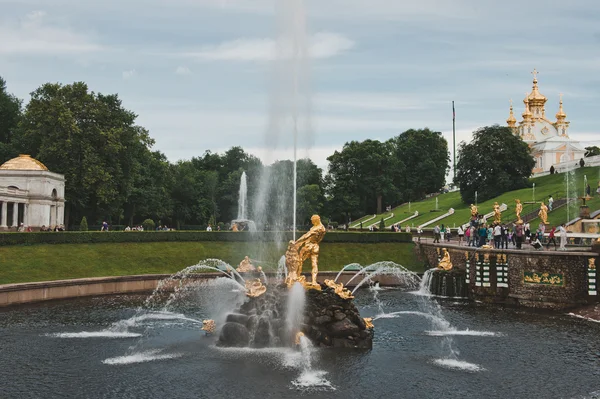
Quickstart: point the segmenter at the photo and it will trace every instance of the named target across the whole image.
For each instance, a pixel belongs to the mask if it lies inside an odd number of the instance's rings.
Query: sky
[[[221,152],[238,145],[267,162],[293,157],[292,109],[298,109],[298,157],[308,156],[325,169],[327,157],[351,140],[388,139],[408,129],[429,127],[444,134],[452,150],[452,100],[456,109],[456,142],[468,141],[476,128],[506,121],[510,99],[514,100],[516,117],[520,121],[525,93],[531,90],[533,69],[537,69],[540,92],[549,98],[545,109],[551,120],[558,109],[559,93],[563,93],[564,108],[571,123],[571,136],[586,145],[600,145],[598,114],[600,107],[600,3],[596,0],[557,1],[553,0],[422,0],[418,1],[394,0],[129,0],[0,0],[0,76],[5,78],[9,91],[28,102],[30,93],[46,82],[70,83],[84,80],[94,92],[118,93],[125,107],[138,115],[137,123],[147,128],[156,142],[154,148],[163,152],[172,162],[202,155],[206,150]],[[298,63],[284,48],[292,37],[307,53]]]

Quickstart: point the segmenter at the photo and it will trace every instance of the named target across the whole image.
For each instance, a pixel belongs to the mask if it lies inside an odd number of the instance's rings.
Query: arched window
[[[52,199],[55,200],[58,198],[57,190],[55,189],[53,189],[51,195]]]
[[[12,186],[8,186],[8,189],[15,190],[19,190],[19,188],[15,186],[11,185]]]

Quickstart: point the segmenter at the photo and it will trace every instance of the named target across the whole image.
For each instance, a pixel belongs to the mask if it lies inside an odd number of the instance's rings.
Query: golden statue
[[[245,256],[245,257],[240,263],[237,269],[235,269],[239,272],[251,272],[255,271],[255,267],[252,264],[248,256]]]
[[[348,289],[344,288],[343,283],[336,284],[334,280],[326,279],[324,282],[325,285],[333,289],[337,295],[343,299],[352,299],[354,298],[351,293]]]
[[[232,230],[233,232],[237,232],[239,231],[238,226],[235,222],[232,226]]]
[[[301,278],[303,264],[309,257],[311,260],[312,268],[311,272],[312,276],[312,282],[304,284],[306,288],[310,288],[321,289],[317,281],[318,269],[319,244],[326,233],[326,228],[322,225],[319,215],[312,215],[311,220],[313,227],[295,242],[290,241],[286,253],[286,265],[288,272],[288,276],[285,283],[290,287]]]
[[[300,345],[301,343],[301,337],[303,337],[306,335],[302,332],[300,331],[296,333],[295,338],[295,345]]]
[[[495,202],[493,206],[494,214],[494,223],[497,224],[501,224],[501,211],[498,202]]]
[[[589,258],[589,262],[588,267],[589,269],[594,270],[596,269],[595,262],[595,258]]]
[[[202,321],[202,326],[201,330],[205,331],[206,335],[213,334],[215,333],[216,329],[216,324],[214,320],[211,319],[207,319]]]
[[[364,321],[366,326],[366,329],[373,329],[374,327],[373,323],[372,322],[373,319],[371,318],[363,318]]]
[[[548,220],[548,214],[547,216],[548,209],[544,202],[542,200],[540,207],[540,209],[538,215],[540,218],[542,223],[545,224],[549,224],[547,218]]]
[[[446,248],[443,248],[444,254],[443,258],[440,261],[438,265],[438,269],[442,269],[446,271],[452,270],[453,266],[451,262],[450,255]]]
[[[251,280],[248,280],[245,282],[246,294],[249,297],[258,297],[265,293],[267,288],[263,285],[259,278]]]
[[[478,214],[478,209],[476,205],[472,204],[470,206],[471,211],[471,215],[472,217],[476,217]]]
[[[515,211],[517,218],[517,223],[522,225],[523,221],[521,218],[521,214],[523,209],[523,205],[522,205],[520,200],[519,199],[515,199],[516,204],[515,207]]]

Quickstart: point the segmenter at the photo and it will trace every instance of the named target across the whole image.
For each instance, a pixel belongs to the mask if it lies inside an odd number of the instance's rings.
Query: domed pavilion
[[[532,171],[533,175],[549,171],[551,166],[571,161],[578,162],[585,154],[585,150],[578,141],[571,139],[568,134],[569,122],[563,107],[562,95],[560,95],[559,109],[555,116],[555,123],[546,118],[545,105],[548,99],[539,91],[537,76],[537,72],[534,68],[533,75],[533,85],[531,93],[526,93],[524,100],[525,109],[522,115],[522,119],[518,124],[513,112],[513,107],[511,102],[509,116],[507,120],[507,124],[514,134],[520,136],[524,142],[528,143],[536,163]]]
[[[19,226],[30,227],[35,230],[43,226],[50,227],[64,224],[64,203],[65,177],[61,174],[50,172],[44,164],[28,155],[20,155],[0,165],[0,200],[1,204],[0,221],[0,230],[17,230]]]

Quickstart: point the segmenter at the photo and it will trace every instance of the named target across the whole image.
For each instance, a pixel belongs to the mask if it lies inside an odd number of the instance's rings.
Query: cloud
[[[122,74],[122,78],[125,80],[131,79],[137,75],[137,73],[135,69],[130,69],[132,70],[123,71]]]
[[[191,71],[188,67],[184,66],[178,66],[175,71],[175,74],[180,75],[191,75],[192,72]]]
[[[279,42],[269,38],[261,39],[240,39],[229,41],[213,46],[207,46],[196,52],[189,52],[182,55],[204,61],[267,61],[274,60],[278,55],[278,49],[283,51],[282,58],[288,58],[292,56],[290,49],[292,48],[291,43]],[[327,32],[320,32],[311,37],[307,46],[308,53],[309,57],[318,59],[331,58],[353,48],[355,44],[352,40],[340,34]]]
[[[48,17],[44,11],[35,11],[28,14],[18,22],[6,19],[0,21],[0,55],[49,55],[83,53],[95,52],[103,50],[102,46],[92,41],[88,36],[77,33],[67,27],[53,25],[47,21]]]

